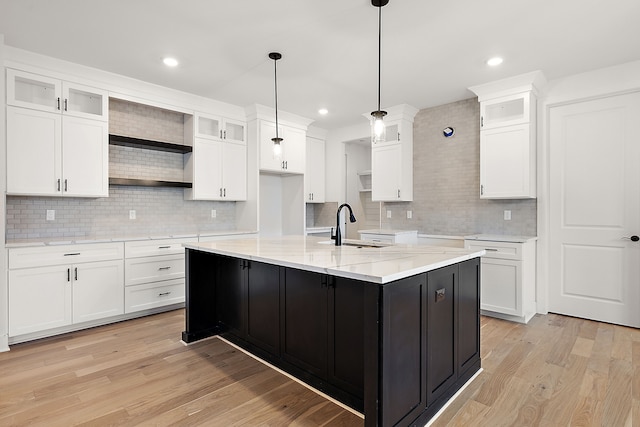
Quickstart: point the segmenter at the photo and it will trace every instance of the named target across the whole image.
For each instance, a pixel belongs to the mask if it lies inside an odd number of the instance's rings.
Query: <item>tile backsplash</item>
[[[7,196],[6,242],[27,239],[51,239],[70,240],[123,237],[175,235],[235,230],[235,202],[195,201],[185,201],[182,188],[110,186],[109,198],[82,198]],[[184,114],[114,99],[110,99],[110,133],[165,142],[184,143]],[[183,181],[183,155],[179,154],[117,146],[109,146],[109,168],[111,177]],[[47,210],[55,210],[55,220],[46,220]],[[129,219],[130,210],[136,210],[136,219]],[[216,210],[216,218],[212,218],[211,210]]]

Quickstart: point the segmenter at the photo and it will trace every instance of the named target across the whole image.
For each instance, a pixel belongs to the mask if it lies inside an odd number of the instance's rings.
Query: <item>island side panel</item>
[[[463,376],[465,372],[476,367],[474,371],[479,367],[480,359],[480,326],[479,322],[480,316],[480,270],[481,266],[479,257],[460,264],[459,269],[459,288],[457,293],[458,299],[458,346],[457,363],[459,371],[459,376]]]
[[[218,332],[217,328],[218,314],[215,306],[216,278],[215,255],[187,248],[185,256],[185,268],[186,272],[185,289],[185,329],[182,333],[182,341],[188,343],[214,335]]]

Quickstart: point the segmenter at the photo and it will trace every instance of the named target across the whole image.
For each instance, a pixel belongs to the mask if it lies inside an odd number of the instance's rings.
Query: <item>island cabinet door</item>
[[[427,348],[428,346],[426,377],[427,389],[427,404],[430,405],[457,380],[456,353],[457,327],[456,314],[456,298],[455,291],[458,285],[458,264],[427,272]]]
[[[381,396],[379,407],[381,421],[377,424],[384,426],[409,425],[426,409],[426,388],[425,383],[426,357],[425,328],[427,280],[426,273],[396,281],[382,286],[381,321],[381,330],[379,339],[380,357],[379,367],[380,371],[379,388]]]
[[[337,277],[329,277],[328,332],[328,368],[329,382],[343,390],[355,396],[359,401],[363,400],[364,373],[364,292],[366,284],[360,281]]]
[[[459,275],[457,296],[458,306],[457,338],[458,342],[457,358],[458,376],[462,376],[469,368],[476,365],[480,359],[480,343],[479,312],[480,290],[479,286],[480,282],[480,258],[475,258],[459,264]]]
[[[323,274],[288,268],[285,271],[285,276],[281,304],[281,319],[282,323],[281,334],[281,351],[282,359],[299,368],[318,377],[327,380],[327,295],[328,277]]]
[[[246,340],[276,356],[280,355],[280,273],[284,268],[274,265],[251,261],[246,271],[247,275],[247,321]]]

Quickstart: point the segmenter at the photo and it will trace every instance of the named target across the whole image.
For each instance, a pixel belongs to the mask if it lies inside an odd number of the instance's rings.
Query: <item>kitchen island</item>
[[[346,240],[338,248],[325,239],[302,236],[287,236],[186,244],[186,328],[181,337],[188,343],[215,335],[219,335],[364,414],[366,426],[423,425],[480,369],[479,306],[480,257],[484,251],[411,245],[382,245]]]

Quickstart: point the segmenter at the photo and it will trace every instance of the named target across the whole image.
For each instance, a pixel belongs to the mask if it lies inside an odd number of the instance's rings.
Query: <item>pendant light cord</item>
[[[382,110],[381,109],[380,107],[381,89],[381,14],[382,6],[379,6],[379,15],[378,48],[379,63],[378,70],[378,111]]]
[[[279,137],[278,130],[278,100],[277,79],[277,59],[274,59],[274,75],[275,97],[275,109],[276,139],[280,138]]]

